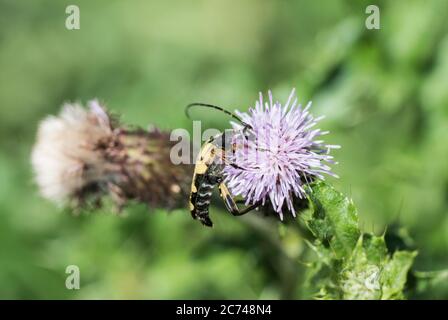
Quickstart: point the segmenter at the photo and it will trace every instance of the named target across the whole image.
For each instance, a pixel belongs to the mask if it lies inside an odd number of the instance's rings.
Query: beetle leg
[[[236,216],[240,216],[245,214],[258,207],[260,205],[257,203],[250,206],[249,206],[242,210],[239,209],[234,199],[231,195],[226,185],[223,182],[219,184],[219,188],[220,194],[228,210],[232,215]]]

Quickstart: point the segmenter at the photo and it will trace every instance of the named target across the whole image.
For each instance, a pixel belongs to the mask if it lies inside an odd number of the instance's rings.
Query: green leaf
[[[408,272],[412,264],[417,253],[416,251],[396,251],[391,259],[385,265],[380,280],[382,288],[383,293],[381,299],[403,299],[403,290],[406,283],[407,277]]]
[[[403,293],[407,278],[408,272],[416,255],[414,251],[401,251],[389,252],[385,240],[385,235],[379,236],[367,233],[362,234],[358,225],[358,216],[353,202],[324,182],[319,182],[312,185],[309,190],[310,209],[301,215],[306,225],[316,238],[313,242],[306,242],[316,255],[317,260],[309,265],[306,275],[306,285],[317,299],[358,299],[362,300],[381,299],[404,299]]]
[[[311,185],[308,195],[312,212],[303,215],[304,222],[316,238],[320,240],[323,244],[331,248],[337,258],[341,258],[349,256],[354,248],[360,236],[360,232],[358,226],[358,218],[355,206],[352,201],[336,190],[324,182],[318,182]]]
[[[307,293],[308,296],[313,296],[318,299],[322,299],[326,300],[331,299],[342,299],[341,293],[337,285],[338,281],[337,277],[342,266],[341,261],[334,259],[334,254],[330,249],[323,246],[318,239],[314,244],[307,241],[306,242],[309,247],[318,259],[308,264],[305,276],[304,289]]]
[[[340,286],[343,293],[343,298],[346,299],[368,300],[379,299],[381,296],[381,289],[379,280],[381,269],[381,262],[378,258],[383,258],[382,253],[381,238],[375,237],[367,234],[366,237],[362,236],[360,237],[352,254],[349,259],[348,258],[344,264],[344,268],[340,274]]]
[[[368,260],[373,263],[380,264],[387,258],[388,254],[386,245],[384,237],[380,237],[370,234],[363,234],[362,239],[362,245]]]

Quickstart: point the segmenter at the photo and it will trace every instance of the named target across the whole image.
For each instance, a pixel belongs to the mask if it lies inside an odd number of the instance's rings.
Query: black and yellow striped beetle
[[[231,142],[235,131],[225,131],[211,138],[203,144],[197,157],[193,176],[189,201],[189,207],[192,217],[200,221],[204,225],[212,228],[213,224],[209,216],[209,207],[214,187],[218,184],[218,189],[228,211],[235,216],[240,216],[256,208],[260,204],[254,204],[244,209],[240,210],[235,199],[231,195],[224,181],[223,172],[224,167],[228,165],[239,168],[236,164],[227,162],[226,155],[227,152],[234,152],[238,146]],[[243,133],[253,129],[234,114],[220,107],[214,105],[202,103],[192,103],[187,106],[185,110],[187,117],[189,117],[188,110],[194,106],[198,106],[212,108],[219,110],[229,115],[243,125]]]

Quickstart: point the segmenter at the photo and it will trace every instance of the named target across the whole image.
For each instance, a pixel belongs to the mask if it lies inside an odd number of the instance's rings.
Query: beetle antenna
[[[235,119],[244,126],[247,127],[251,128],[252,127],[248,124],[244,122],[237,116],[233,113],[221,107],[215,105],[204,103],[192,103],[188,105],[187,105],[185,109],[185,113],[188,118],[191,119],[191,118],[189,114],[189,109],[196,106],[211,108],[221,111]]]

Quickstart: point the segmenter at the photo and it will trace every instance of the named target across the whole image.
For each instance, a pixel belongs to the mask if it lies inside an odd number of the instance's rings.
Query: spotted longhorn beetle
[[[237,146],[231,141],[236,132],[225,131],[211,138],[203,144],[197,157],[192,182],[189,203],[189,207],[192,217],[199,220],[204,225],[212,228],[213,224],[209,216],[209,207],[214,187],[218,184],[218,189],[228,211],[235,216],[240,216],[258,207],[258,203],[249,206],[244,209],[240,210],[235,199],[231,195],[224,181],[223,170],[227,164],[236,168],[240,168],[237,164],[231,163],[225,158],[228,151],[235,153]],[[251,126],[245,123],[237,116],[221,107],[204,103],[191,103],[185,108],[185,112],[188,118],[189,116],[188,110],[192,107],[197,106],[212,108],[219,110],[229,115],[243,125],[243,134],[252,129]]]

